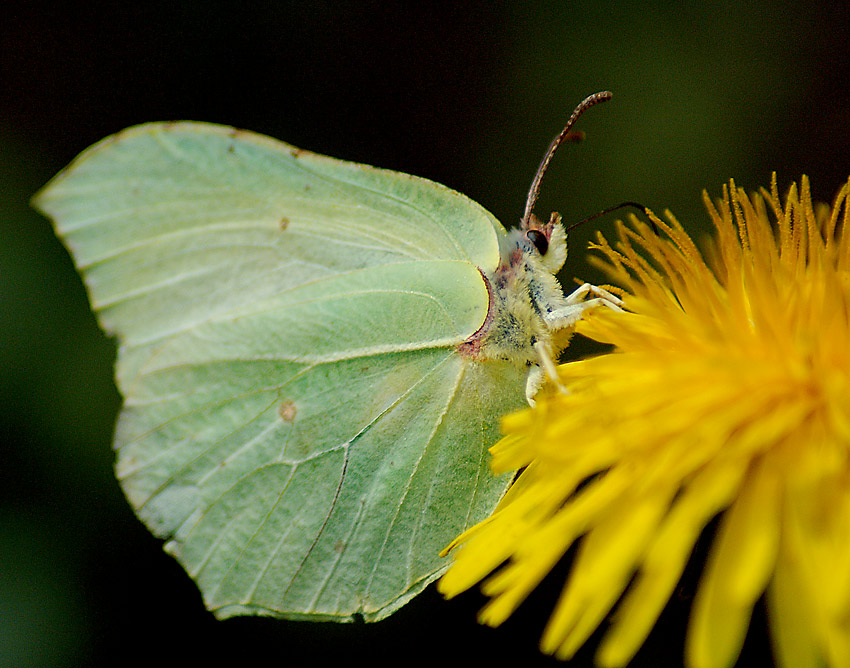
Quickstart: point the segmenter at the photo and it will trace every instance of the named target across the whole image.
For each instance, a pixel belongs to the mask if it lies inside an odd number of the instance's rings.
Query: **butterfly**
[[[115,381],[124,399],[114,436],[117,479],[136,513],[196,582],[207,606],[219,618],[248,613],[317,620],[381,619],[402,606],[445,570],[439,551],[459,533],[492,512],[511,481],[488,472],[487,448],[499,438],[499,417],[532,401],[579,317],[599,303],[615,306],[617,298],[588,284],[566,297],[554,276],[566,259],[566,234],[557,213],[544,223],[532,213],[543,171],[583,110],[611,96],[606,91],[585,99],[547,153],[531,189],[520,228],[508,232],[488,211],[459,193],[425,179],[327,158],[248,131],[196,122],[152,123],[123,130],[84,151],[34,198],[34,205],[52,219],[84,280],[101,327],[118,341]]]

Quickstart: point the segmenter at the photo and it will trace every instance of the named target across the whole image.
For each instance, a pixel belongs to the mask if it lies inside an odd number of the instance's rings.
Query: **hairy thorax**
[[[460,351],[476,360],[499,359],[511,361],[519,365],[529,366],[537,362],[538,355],[534,347],[537,342],[543,342],[553,359],[568,343],[569,334],[553,329],[545,317],[566,304],[560,284],[539,258],[537,252],[521,231],[513,230],[501,242],[501,261],[495,272],[481,272],[489,293],[489,309],[485,322],[477,332],[460,346]]]

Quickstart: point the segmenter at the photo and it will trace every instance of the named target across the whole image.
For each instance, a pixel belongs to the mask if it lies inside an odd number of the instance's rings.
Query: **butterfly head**
[[[536,215],[532,214],[521,223],[521,229],[526,239],[531,245],[538,256],[542,265],[552,274],[556,274],[564,264],[567,255],[566,234],[559,214],[553,211],[548,222],[544,223]]]

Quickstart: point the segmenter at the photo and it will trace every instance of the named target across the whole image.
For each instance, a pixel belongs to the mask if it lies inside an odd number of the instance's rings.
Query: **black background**
[[[29,3],[27,10],[4,9],[0,34],[0,421],[0,664],[18,666],[112,666],[135,662],[280,665],[426,662],[451,665],[458,661],[554,663],[537,652],[537,642],[567,570],[561,566],[506,625],[494,631],[474,623],[483,599],[476,591],[446,603],[432,589],[380,624],[313,624],[246,618],[217,622],[204,609],[195,586],[132,515],[112,475],[111,430],[120,401],[110,377],[114,347],[97,329],[80,281],[48,223],[28,207],[28,198],[84,147],[128,125],[153,120],[202,119],[252,129],[320,153],[429,177],[470,195],[508,225],[519,219],[531,177],[546,146],[585,94],[611,89],[615,100],[590,111],[580,122],[588,141],[561,150],[544,185],[539,211],[560,210],[568,223],[629,198],[659,211],[670,207],[697,237],[708,220],[699,197],[703,187],[715,195],[730,177],[750,190],[767,184],[775,169],[782,189],[805,172],[812,178],[815,197],[830,200],[850,172],[850,21],[845,3],[737,2],[666,3],[516,2],[495,3],[161,2]],[[686,617],[704,548],[694,560],[677,594],[633,666],[680,666]],[[586,264],[584,248],[594,228],[611,229],[604,218],[573,233],[564,278],[600,279]],[[763,660],[769,652],[764,615],[759,609],[740,664]],[[579,654],[575,665],[589,665],[597,637]]]

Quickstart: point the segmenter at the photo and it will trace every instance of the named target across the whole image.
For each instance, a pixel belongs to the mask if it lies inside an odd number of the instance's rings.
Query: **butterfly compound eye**
[[[532,243],[541,255],[545,255],[548,249],[549,243],[545,234],[541,231],[532,229],[532,230],[527,231],[526,236],[528,240]]]

